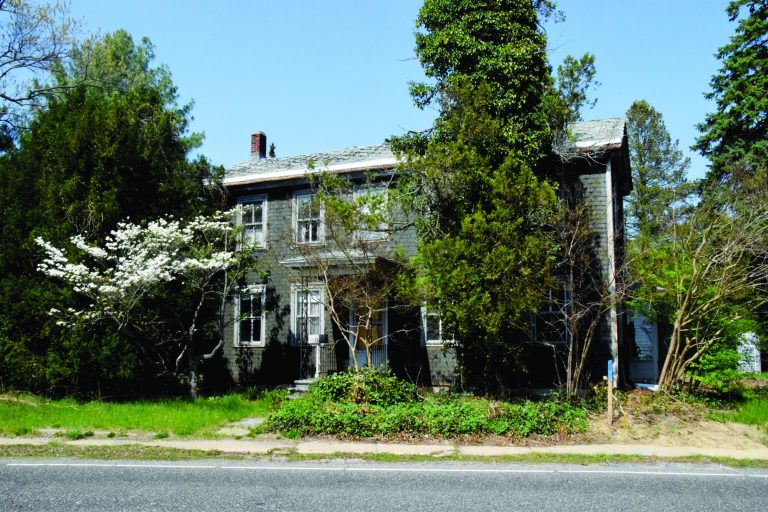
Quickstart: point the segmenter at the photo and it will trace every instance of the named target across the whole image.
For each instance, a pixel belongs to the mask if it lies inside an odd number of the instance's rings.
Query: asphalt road
[[[768,511],[768,470],[738,470],[711,465],[687,465],[677,464],[574,466],[562,465],[440,464],[386,464],[325,462],[281,463],[227,461],[159,462],[128,462],[65,460],[0,460],[0,510],[69,511],[301,511],[485,511],[632,511]]]

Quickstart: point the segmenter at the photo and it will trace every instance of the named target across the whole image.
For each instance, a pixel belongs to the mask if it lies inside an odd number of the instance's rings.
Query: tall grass
[[[739,423],[768,427],[768,397],[755,397],[747,401],[737,410],[730,417],[731,420]]]
[[[224,396],[198,400],[194,402],[177,399],[121,403],[93,402],[80,403],[72,399],[46,400],[30,395],[7,395],[0,398],[0,434],[19,434],[31,432],[43,428],[55,428],[80,431],[99,430],[116,432],[129,431],[166,431],[178,436],[198,435],[210,432],[228,423],[248,417],[264,417],[271,411],[279,400],[275,394],[265,394],[252,402],[237,394],[230,394]]]

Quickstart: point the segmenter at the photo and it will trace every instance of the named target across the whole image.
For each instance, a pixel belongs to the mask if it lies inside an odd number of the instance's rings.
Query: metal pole
[[[613,359],[609,359],[608,362],[607,390],[608,408],[608,423],[609,427],[612,426],[614,414],[613,393]]]

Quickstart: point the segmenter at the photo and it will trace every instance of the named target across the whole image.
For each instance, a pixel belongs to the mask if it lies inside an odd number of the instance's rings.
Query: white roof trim
[[[619,136],[611,139],[592,140],[588,140],[578,141],[574,143],[575,147],[580,148],[601,147],[616,146],[620,146],[622,142],[623,136]]]
[[[223,180],[224,185],[234,185],[275,181],[298,178],[311,174],[323,172],[336,173],[352,172],[361,170],[393,167],[397,164],[397,160],[394,156],[390,157],[353,162],[348,162],[326,166],[319,164],[313,169],[309,169],[305,167],[276,169],[272,171],[260,173],[254,173],[246,175],[227,178]]]

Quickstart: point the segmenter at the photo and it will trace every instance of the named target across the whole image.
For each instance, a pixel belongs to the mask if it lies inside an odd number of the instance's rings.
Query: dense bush
[[[321,400],[344,401],[360,404],[382,405],[382,406],[415,401],[417,397],[417,390],[415,386],[396,377],[388,370],[380,370],[367,367],[357,371],[352,369],[345,372],[333,374],[317,381],[311,385],[309,394]]]
[[[702,355],[697,362],[691,365],[691,377],[694,384],[691,388],[701,391],[706,391],[724,395],[733,394],[739,394],[743,389],[742,383],[743,373],[739,371],[739,364],[741,360],[741,355],[734,343],[728,343],[724,341],[720,341],[713,346],[711,350]]]
[[[290,437],[314,435],[334,435],[344,437],[362,437],[408,435],[426,435],[443,438],[470,435],[487,435],[492,434],[514,436],[545,435],[583,431],[586,427],[586,412],[567,403],[554,400],[535,402],[506,403],[459,395],[428,394],[422,401],[418,398],[415,387],[388,374],[373,370],[347,372],[327,377],[313,384],[307,394],[294,400],[287,401],[260,427],[260,431],[281,432]]]

